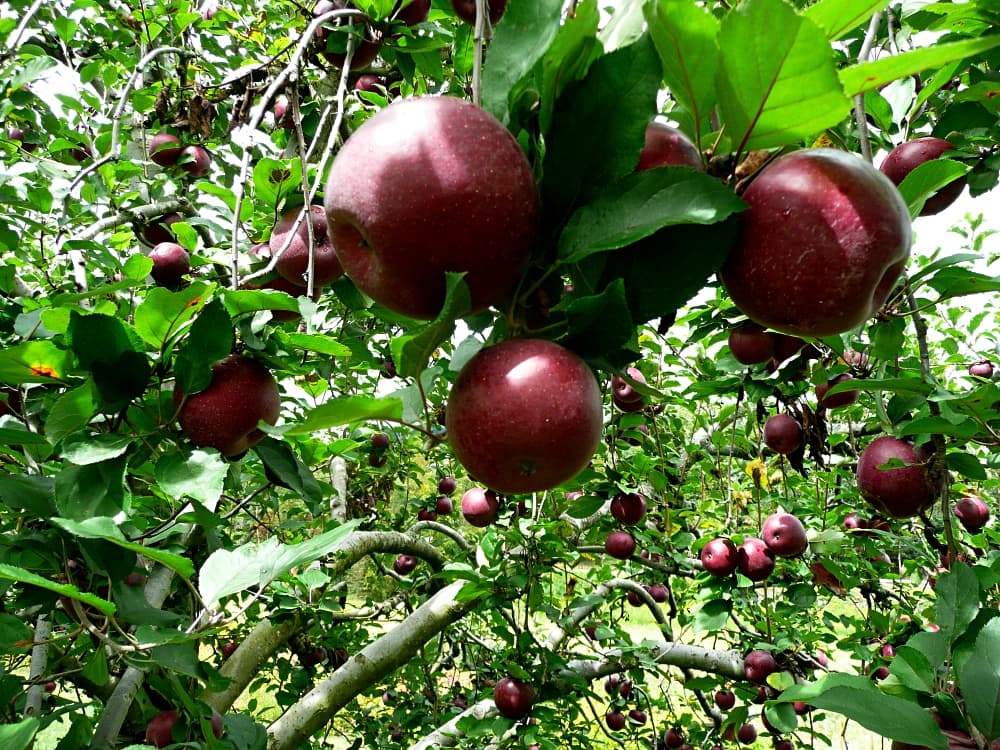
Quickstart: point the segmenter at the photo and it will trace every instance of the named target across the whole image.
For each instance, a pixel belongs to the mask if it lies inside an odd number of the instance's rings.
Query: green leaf
[[[256,198],[261,204],[277,208],[285,198],[291,193],[301,189],[301,166],[299,160],[294,159],[287,163],[271,158],[260,158],[255,165],[252,178]]]
[[[0,426],[0,444],[7,445],[34,446],[49,446],[50,444],[47,438],[40,433],[29,430],[25,424],[14,418],[8,417],[6,424]]]
[[[661,59],[664,80],[671,93],[692,116],[697,127],[695,134],[698,139],[716,101],[715,78],[720,56],[718,40],[720,22],[704,8],[687,0],[657,0],[646,5],[646,17],[654,43]]]
[[[7,750],[25,750],[31,746],[40,727],[39,720],[33,717],[28,717],[14,724],[0,725],[0,744]]]
[[[39,587],[53,592],[61,596],[81,601],[88,606],[92,606],[104,614],[110,616],[114,614],[115,608],[114,604],[90,593],[81,592],[75,586],[68,584],[61,584],[16,566],[0,563],[0,580],[6,580],[23,583]]]
[[[577,210],[567,224],[559,239],[559,259],[566,263],[575,263],[594,253],[620,248],[649,236],[662,227],[681,223],[712,224],[745,209],[746,205],[732,190],[716,179],[696,170],[682,167],[663,167],[632,174],[610,186],[593,201]]]
[[[107,541],[117,546],[148,558],[165,566],[186,579],[190,579],[194,572],[193,564],[183,556],[128,541],[112,517],[94,517],[76,521],[67,518],[53,517],[51,522],[73,535],[83,539],[95,539]]]
[[[967,660],[958,675],[959,686],[970,718],[978,730],[990,741],[1000,738],[1000,618],[993,618],[981,629],[975,642],[974,657]]]
[[[3,653],[18,653],[26,649],[28,645],[15,645],[21,642],[31,642],[33,635],[32,629],[16,616],[8,614],[0,614],[0,648]]]
[[[974,294],[1000,292],[1000,276],[991,277],[962,268],[947,268],[940,271],[927,281],[927,284],[936,290],[942,299]]]
[[[780,732],[788,734],[794,732],[798,723],[796,715],[793,706],[787,703],[769,703],[765,707],[764,714],[769,723],[773,726]]]
[[[959,416],[948,419],[942,416],[929,416],[915,419],[899,426],[897,431],[899,436],[922,434],[938,434],[947,435],[964,439],[968,439],[976,435],[979,431],[979,427],[972,418]]]
[[[567,515],[573,518],[580,519],[587,518],[597,512],[605,504],[605,499],[594,495],[586,495],[572,501],[566,511]]]
[[[97,412],[98,408],[98,395],[95,382],[91,379],[84,384],[68,391],[57,398],[52,407],[45,425],[46,434],[54,445],[67,436],[78,431],[87,425]]]
[[[130,402],[144,393],[152,373],[150,361],[143,352],[125,351],[113,361],[106,361],[95,362],[93,366],[94,383],[100,397],[101,407],[108,411],[120,411]]]
[[[915,691],[929,693],[933,691],[934,671],[926,655],[909,645],[899,646],[889,666],[890,672],[903,685]]]
[[[296,333],[287,333],[277,329],[273,334],[281,344],[294,348],[318,353],[326,356],[342,358],[348,358],[352,356],[352,350],[329,335]]]
[[[188,453],[169,453],[164,455],[157,461],[154,472],[156,480],[165,493],[176,499],[189,497],[205,505],[210,511],[214,511],[221,496],[229,465],[217,452],[196,449]]]
[[[57,66],[58,62],[53,58],[45,56],[38,56],[25,60],[12,68],[16,71],[6,86],[8,91],[15,90],[38,79],[52,68]]]
[[[637,43],[601,57],[591,65],[586,78],[567,87],[556,103],[543,165],[542,192],[549,211],[559,218],[567,215],[580,198],[586,200],[605,186],[633,171],[644,143],[646,127],[657,111],[656,98],[661,79],[658,60],[651,42],[645,37]]]
[[[728,622],[733,606],[732,600],[726,599],[717,599],[706,602],[695,615],[693,626],[696,633],[711,633],[716,632],[724,628]]]
[[[953,42],[938,42],[930,46],[882,58],[876,61],[849,66],[841,70],[839,74],[844,91],[851,97],[869,90],[876,89],[895,80],[916,74],[926,69],[939,67],[953,61],[980,54],[1000,45],[1000,34],[993,34],[982,37]]]
[[[71,435],[64,440],[61,453],[64,460],[77,465],[87,465],[119,457],[124,454],[134,441],[133,437],[129,435],[111,434],[93,434],[80,432]]]
[[[964,633],[969,624],[973,622],[979,610],[979,584],[978,579],[972,569],[964,563],[956,560],[949,571],[939,577],[934,589],[937,597],[935,605],[935,621],[949,640],[953,642]]]
[[[127,462],[123,459],[112,459],[97,463],[81,466],[67,465],[55,476],[55,500],[58,511],[62,516],[75,520],[82,520],[97,516],[114,516],[127,510],[130,503],[130,496],[127,492],[124,481],[124,476]]]
[[[321,512],[324,495],[322,488],[309,468],[299,458],[295,451],[286,442],[266,437],[255,445],[253,449],[270,472],[276,477],[277,481],[300,496],[315,516]]]
[[[285,292],[277,290],[224,290],[223,295],[228,313],[233,316],[264,310],[299,312],[298,299]]]
[[[601,48],[596,39],[599,17],[596,0],[584,0],[577,5],[575,14],[565,21],[541,63],[541,99],[539,111],[539,122],[542,133],[547,133],[551,125],[554,107],[563,90],[570,85],[582,79],[596,56],[601,53]]]
[[[321,405],[310,411],[303,421],[287,430],[287,434],[305,434],[351,423],[371,420],[384,419],[398,421],[402,419],[403,404],[401,399],[393,397],[376,398],[372,397],[352,396],[332,400]]]
[[[135,333],[119,319],[113,316],[96,313],[85,315],[72,311],[67,334],[67,339],[81,367],[92,371],[96,363],[113,362],[123,353],[142,351],[141,343]]]
[[[106,652],[104,649],[96,648],[93,652],[81,671],[82,676],[96,685],[106,685],[109,679],[109,675]]]
[[[197,314],[203,305],[207,296],[213,291],[215,285],[202,282],[194,282],[185,289],[174,292],[162,287],[157,287],[149,291],[142,303],[136,308],[134,319],[135,330],[146,343],[153,348],[159,350],[163,348],[168,340],[177,335],[187,322]]]
[[[803,15],[812,21],[823,30],[830,41],[836,40],[863,23],[867,23],[874,14],[883,11],[889,4],[891,0],[819,0],[803,11]]]
[[[57,383],[65,378],[71,364],[71,355],[68,351],[61,349],[50,340],[31,340],[14,346],[6,347],[0,352],[0,381],[15,385],[30,383]]]
[[[865,676],[830,673],[813,683],[793,685],[784,691],[776,700],[783,703],[802,700],[820,709],[838,713],[858,723],[881,736],[909,744],[922,746],[935,750],[947,750],[946,738],[930,714],[916,703],[899,697],[884,694]]]
[[[273,537],[260,544],[253,543],[240,546],[232,550],[219,549],[210,555],[199,572],[199,590],[206,606],[211,607],[225,597],[245,590],[263,588],[277,577],[285,574],[295,567],[308,564],[335,551],[353,532],[360,521],[354,520],[299,544],[283,545]]]
[[[175,366],[176,387],[183,393],[189,395],[197,393],[205,389],[211,381],[211,366],[231,353],[233,342],[233,323],[221,299],[215,298],[206,304],[191,326],[189,337],[177,356]]]
[[[985,468],[979,458],[967,453],[955,450],[949,450],[946,457],[947,464],[948,468],[961,474],[969,479],[976,481],[982,481],[988,478]]]
[[[911,171],[898,186],[900,192],[910,209],[911,217],[918,217],[926,200],[950,183],[962,177],[970,170],[969,166],[963,163],[949,159],[935,159],[921,164]]]
[[[719,38],[721,62],[716,78],[719,105],[728,133],[740,151],[777,147],[810,138],[843,120],[850,110],[850,100],[845,96],[838,78],[834,54],[824,33],[815,23],[799,15],[782,0],[748,0],[729,13],[722,23]]]
[[[502,24],[498,25],[489,48],[489,64],[485,67],[482,84],[482,105],[502,122],[506,123],[508,118],[509,94],[516,84],[529,74],[550,47],[560,28],[562,0],[512,0],[505,12]]]
[[[567,302],[558,304],[554,309],[565,311],[569,324],[569,337],[562,343],[583,358],[597,358],[627,344],[634,335],[634,325],[625,294],[625,285],[621,279],[615,279],[598,294],[567,298]]]
[[[619,3],[613,6],[611,18],[601,29],[597,36],[600,43],[605,52],[608,53],[636,42],[643,34],[646,26],[643,14],[643,3]]]
[[[10,508],[17,510],[25,510],[37,518],[47,518],[53,515],[55,511],[54,480],[50,477],[34,475],[9,475],[0,477],[0,501]]]
[[[471,298],[468,288],[463,279],[464,274],[447,272],[446,277],[446,297],[441,311],[434,320],[409,334],[393,338],[390,344],[393,359],[398,373],[404,377],[416,377],[425,368],[432,353],[453,335],[455,321],[467,313],[471,305]]]

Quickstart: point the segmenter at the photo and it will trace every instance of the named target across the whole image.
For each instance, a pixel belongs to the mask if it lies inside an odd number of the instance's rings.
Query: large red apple
[[[908,209],[895,187],[882,173],[856,155],[827,148],[801,150],[778,158],[759,174],[742,196],[750,208],[741,215],[741,229],[736,244],[720,270],[720,277],[735,304],[751,319],[767,327],[794,335],[816,337],[837,334],[859,326],[879,310],[897,281],[910,254],[911,226]]]
[[[763,431],[763,439],[768,448],[780,454],[787,455],[795,452],[803,444],[803,430],[798,420],[786,413],[781,413],[770,417],[765,423]]]
[[[174,405],[179,408],[178,418],[182,430],[196,446],[217,448],[224,456],[235,456],[245,451],[263,438],[265,434],[257,427],[260,421],[275,425],[280,412],[280,396],[278,386],[271,372],[257,361],[241,355],[232,354],[213,365],[210,384],[204,390],[186,397],[180,390],[174,390]]]
[[[931,478],[928,466],[931,455],[926,449],[890,435],[884,435],[870,442],[860,457],[856,472],[860,494],[879,511],[894,518],[909,518],[917,515],[932,505],[942,491],[942,478]],[[901,461],[902,466],[880,468],[894,459]]]
[[[744,673],[749,681],[760,684],[764,684],[768,676],[778,671],[778,664],[771,652],[761,649],[757,649],[749,651],[744,658]]]
[[[788,513],[779,512],[771,515],[766,519],[762,527],[761,535],[766,545],[777,557],[794,558],[803,554],[808,547],[808,540],[804,526],[798,518]]]
[[[530,164],[513,136],[494,117],[474,104],[453,97],[429,96],[397,101],[378,112],[350,137],[334,161],[327,181],[325,204],[331,240],[346,273],[364,293],[393,311],[416,318],[431,318],[440,311],[445,297],[445,272],[463,272],[471,294],[471,312],[480,311],[501,301],[513,291],[524,269],[535,242],[539,220],[539,196]]]
[[[530,713],[535,699],[534,690],[530,684],[511,677],[505,677],[497,682],[494,689],[494,701],[498,710],[503,716],[513,719],[522,719]]]
[[[189,175],[196,178],[205,176],[209,173],[211,165],[211,157],[208,151],[204,147],[197,145],[190,145],[182,148],[178,158],[178,166]]]
[[[974,495],[966,495],[955,503],[954,514],[960,521],[966,530],[971,533],[975,533],[982,529],[988,520],[990,515],[989,508],[982,498]]]
[[[474,526],[482,528],[495,522],[499,511],[499,503],[496,494],[490,490],[479,488],[471,488],[464,493],[461,499],[461,511],[467,522]]]
[[[726,538],[716,538],[709,541],[702,549],[700,553],[700,558],[705,570],[715,577],[727,577],[733,574],[737,568],[738,551],[734,543]]]
[[[655,120],[649,123],[645,132],[645,140],[636,171],[640,171],[663,166],[685,166],[704,171],[704,164],[700,153],[694,143],[679,129]]]
[[[880,169],[894,184],[899,185],[911,171],[925,162],[940,158],[948,151],[953,150],[954,146],[946,140],[935,137],[921,137],[902,143],[893,148],[882,163]],[[966,177],[961,177],[941,188],[936,194],[926,200],[919,216],[936,215],[956,201],[966,186]]]
[[[149,722],[146,729],[145,738],[147,743],[159,748],[165,747],[174,743],[172,735],[173,728],[180,718],[178,711],[168,710],[161,712],[153,717]]]
[[[634,525],[639,523],[646,514],[647,506],[645,498],[640,493],[632,493],[618,492],[611,501],[610,510],[613,517],[625,525]]]
[[[447,436],[459,461],[476,479],[496,491],[507,494],[535,492],[550,489],[574,477],[589,463],[599,444],[602,430],[602,404],[598,383],[588,366],[576,355],[556,343],[538,339],[515,339],[482,349],[461,370],[451,390],[446,411]]]
[[[183,146],[181,140],[176,136],[169,133],[161,132],[153,136],[150,141],[149,146],[150,159],[159,166],[172,166],[176,164],[180,156]]]
[[[630,558],[634,553],[636,545],[635,539],[629,532],[623,531],[612,531],[606,538],[604,547],[606,552],[617,559],[626,560]]]
[[[274,226],[268,244],[271,254],[276,255],[287,242],[288,246],[278,259],[275,268],[283,278],[302,287],[307,287],[306,275],[308,270],[310,247],[308,229],[304,220],[298,221],[304,207],[300,206],[286,212]],[[342,275],[343,270],[331,243],[327,230],[326,214],[321,206],[312,205],[309,212],[313,234],[313,260],[314,288],[330,284]],[[298,226],[290,241],[288,237],[297,221]]]
[[[756,537],[746,537],[743,543],[737,548],[737,567],[740,573],[752,581],[759,582],[768,578],[775,568],[775,554],[764,541]]]

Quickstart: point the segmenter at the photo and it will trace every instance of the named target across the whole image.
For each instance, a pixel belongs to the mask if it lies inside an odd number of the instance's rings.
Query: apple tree
[[[957,3],[866,0],[351,0],[10,0],[1,5],[0,106],[0,528],[0,736],[7,747],[409,748],[712,748],[832,745],[846,732],[929,749],[997,747],[1000,742],[1000,534],[995,529],[1000,437],[996,240],[986,221],[1000,170],[1000,12],[992,0]],[[925,229],[957,199],[950,221],[946,235]]]

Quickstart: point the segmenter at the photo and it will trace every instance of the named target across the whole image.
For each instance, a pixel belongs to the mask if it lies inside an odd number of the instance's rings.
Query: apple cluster
[[[712,575],[721,578],[730,576],[737,571],[753,582],[765,581],[775,569],[777,557],[794,558],[801,556],[808,548],[808,538],[804,526],[796,516],[785,512],[776,512],[768,517],[763,523],[760,537],[746,535],[739,547],[729,538],[717,537],[707,542],[701,549],[700,558],[703,568]]]

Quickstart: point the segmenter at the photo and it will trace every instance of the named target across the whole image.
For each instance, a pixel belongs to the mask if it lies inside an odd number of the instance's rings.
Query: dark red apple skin
[[[384,80],[379,76],[372,74],[365,74],[358,77],[354,85],[354,90],[372,93],[381,93],[380,87],[384,87]]]
[[[778,557],[793,558],[801,556],[809,546],[805,528],[799,519],[793,515],[779,512],[771,515],[766,519],[762,527],[762,538],[770,550]]]
[[[465,519],[470,525],[481,528],[488,526],[496,521],[499,508],[498,498],[494,492],[480,488],[472,488],[464,493],[461,500],[461,510]]]
[[[626,726],[626,717],[620,710],[614,710],[607,713],[605,717],[606,724],[611,731],[621,731]]]
[[[450,498],[442,495],[437,498],[435,504],[435,513],[439,515],[450,515],[453,511],[453,504]]]
[[[717,707],[724,711],[729,711],[735,706],[736,700],[736,696],[732,691],[726,690],[718,690],[714,696],[714,701]]]
[[[471,25],[475,25],[476,9],[476,0],[450,0],[455,13],[463,21]],[[500,20],[506,9],[508,0],[489,0],[487,4],[490,24],[495,26]]]
[[[757,684],[764,684],[768,676],[778,671],[778,665],[772,653],[761,649],[757,649],[748,652],[744,659],[744,673],[748,680]]]
[[[894,185],[882,173],[857,156],[830,148],[800,150],[778,158],[762,170],[742,196],[750,208],[741,215],[740,234],[719,275],[735,305],[748,317],[766,327],[797,336],[816,337],[842,333],[864,323],[879,310],[898,279],[910,254],[911,224],[908,209]]]
[[[757,730],[752,724],[746,723],[741,726],[737,732],[737,738],[740,743],[745,744],[752,744],[757,738]]]
[[[648,718],[646,712],[641,709],[636,708],[630,710],[628,716],[629,719],[637,724],[641,725],[645,724]]]
[[[191,158],[179,164],[180,168],[189,175],[196,178],[205,176],[209,173],[211,165],[211,158],[209,153],[204,147],[196,145],[191,145],[183,148],[178,158],[187,157]]]
[[[755,537],[747,537],[737,550],[737,568],[742,575],[755,582],[759,582],[768,578],[775,568],[775,555],[767,546],[763,540]]]
[[[632,557],[635,550],[636,544],[635,540],[630,533],[623,531],[613,531],[606,538],[604,547],[606,552],[617,559],[626,560]]]
[[[445,495],[449,495],[456,491],[457,485],[455,478],[450,476],[445,476],[440,479],[437,486],[438,492]]]
[[[505,677],[498,681],[494,689],[494,701],[499,712],[505,717],[517,720],[524,718],[531,712],[535,698],[534,691],[531,685],[511,677]]]
[[[737,568],[738,551],[734,543],[726,538],[717,538],[708,542],[701,550],[700,557],[705,570],[717,577],[727,577],[732,575]]]
[[[729,330],[728,345],[733,356],[740,363],[746,365],[762,364],[768,362],[775,357],[775,335],[753,321],[745,321]]]
[[[174,393],[174,406],[179,408],[178,420],[182,430],[192,443],[199,447],[215,447],[225,456],[235,456],[247,450],[263,438],[265,434],[257,428],[260,421],[275,425],[280,411],[280,392],[271,371],[257,361],[241,355],[233,354],[213,365],[211,382],[207,388],[184,399],[184,394],[176,389]]]
[[[685,166],[701,171],[705,169],[702,156],[693,142],[679,129],[655,120],[649,123],[645,132],[645,142],[641,151],[636,171],[641,171],[664,166]]]
[[[971,376],[988,380],[993,378],[994,368],[993,364],[990,360],[987,359],[969,364],[968,371]]]
[[[160,713],[153,717],[147,725],[145,737],[147,743],[159,748],[165,747],[174,743],[172,736],[172,730],[180,717],[178,711],[168,710]]]
[[[611,385],[613,397],[617,403],[626,404],[630,404],[642,401],[642,394],[633,388],[633,386],[621,376],[616,374],[612,378]],[[645,384],[645,379],[641,372],[636,367],[628,367],[625,373],[634,381]]]
[[[166,287],[176,287],[191,270],[190,255],[182,246],[173,242],[164,242],[156,245],[150,252],[149,257],[153,262],[153,267],[151,271],[151,276],[158,285]]]
[[[288,246],[277,261],[275,268],[284,279],[303,288],[307,287],[306,275],[308,268],[310,248],[308,230],[303,218],[289,243],[288,236],[304,209],[300,206],[285,212],[273,228],[268,244],[272,256],[276,255],[287,241]],[[312,205],[308,213],[313,225],[314,255],[314,287],[329,285],[343,274],[343,270],[328,235],[326,214],[321,206]]]
[[[685,741],[684,735],[679,728],[671,727],[664,733],[664,744],[672,750],[676,750],[684,745]]]
[[[942,491],[942,479],[933,480],[930,475],[927,464],[931,457],[930,453],[922,448],[890,435],[884,435],[873,440],[864,450],[858,462],[856,474],[861,495],[880,512],[891,517],[901,519],[916,516],[933,504]],[[877,468],[894,458],[901,460],[906,466],[882,469]]]
[[[771,416],[765,423],[763,431],[763,439],[768,448],[779,454],[787,455],[793,453],[801,447],[803,440],[803,431],[801,426],[795,418],[786,413]]]
[[[668,601],[669,597],[669,591],[666,585],[659,583],[651,585],[647,588],[648,592],[655,602],[660,603],[664,603]]]
[[[856,390],[851,390],[845,391],[828,396],[827,393],[833,386],[846,381],[855,379],[850,373],[843,373],[825,383],[818,385],[815,390],[818,404],[827,410],[832,409],[845,407],[856,403],[859,397],[860,392]]]
[[[169,228],[172,224],[183,220],[183,217],[177,213],[170,213],[159,218],[146,225],[141,232],[141,237],[148,245],[155,246],[164,242],[171,242],[175,241],[175,237]]]
[[[601,395],[597,381],[588,366],[572,352],[553,342],[537,339],[513,339],[481,350],[467,362],[453,384],[446,409],[446,433],[457,458],[473,477],[503,495],[548,490],[574,477],[589,463],[600,442],[603,418]]]
[[[984,527],[989,518],[990,514],[988,506],[980,497],[970,495],[963,497],[956,502],[953,512],[965,529],[971,533],[976,533]]]
[[[636,525],[643,519],[646,513],[647,505],[645,498],[640,493],[617,493],[610,503],[610,510],[613,518],[626,525]]]
[[[394,560],[393,569],[398,575],[407,575],[415,570],[417,563],[417,559],[411,555],[401,554]]]
[[[471,312],[478,312],[500,302],[513,291],[527,263],[537,235],[540,212],[538,192],[530,164],[514,137],[491,115],[475,105],[453,97],[427,96],[397,101],[374,115],[350,137],[335,159],[327,181],[325,205],[332,242],[345,272],[363,292],[392,311],[416,318],[432,318],[441,310],[445,292],[445,271],[464,272],[471,295]]]
[[[895,185],[899,185],[911,171],[925,162],[940,158],[948,151],[954,150],[954,146],[946,140],[929,136],[911,140],[898,145],[891,150],[879,168]],[[939,213],[956,201],[966,186],[966,178],[962,177],[943,187],[935,194],[926,200],[919,216],[927,216]]]
[[[370,26],[366,26],[363,39],[359,36],[355,38],[351,61],[350,70],[357,70],[367,67],[374,61],[381,49],[383,41],[381,35]],[[346,61],[346,52],[334,52],[326,51],[326,42],[332,33],[338,33],[329,28],[321,27],[317,32],[315,37],[321,45],[323,56],[333,65],[339,68],[343,67]],[[354,7],[348,0],[321,0],[314,7],[312,16],[317,17],[333,10],[341,10]],[[340,25],[335,20],[331,25]],[[361,22],[355,19],[356,24]],[[344,20],[343,25],[348,25]]]
[[[180,156],[183,147],[179,138],[169,133],[158,133],[150,139],[149,148],[150,159],[159,166],[172,166],[176,164]]]
[[[398,8],[392,18],[394,20],[399,21],[411,26],[421,23],[427,20],[431,6],[431,0],[414,0],[404,6],[405,0],[401,0],[396,4]]]

